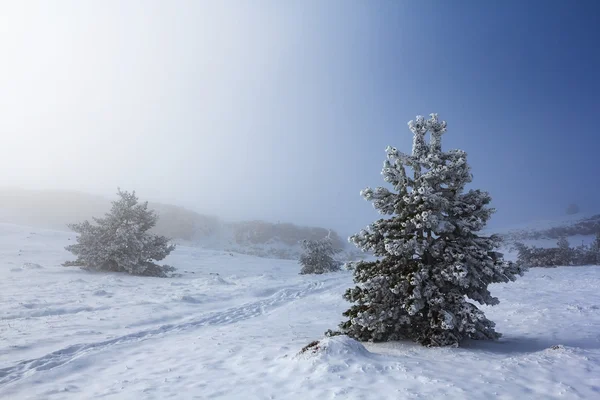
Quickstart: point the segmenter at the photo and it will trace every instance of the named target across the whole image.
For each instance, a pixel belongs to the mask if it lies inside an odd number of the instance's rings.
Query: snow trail
[[[295,285],[288,288],[281,289],[265,299],[230,308],[223,311],[211,312],[204,316],[180,323],[162,325],[156,328],[143,330],[102,341],[83,344],[76,344],[50,353],[38,358],[20,361],[12,366],[0,369],[0,387],[36,372],[48,370],[64,365],[81,356],[94,351],[102,351],[110,347],[133,342],[140,342],[160,335],[187,330],[204,326],[208,326],[232,324],[263,315],[294,300],[325,291],[340,283],[333,280],[326,281],[312,282],[302,285],[300,289]]]

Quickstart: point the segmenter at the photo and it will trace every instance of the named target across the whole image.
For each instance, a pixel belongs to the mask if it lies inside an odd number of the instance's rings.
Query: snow
[[[584,399],[600,398],[600,267],[561,267],[553,269],[533,269],[514,283],[490,285],[492,293],[502,301],[498,306],[481,308],[504,335],[498,342],[467,341],[462,348],[425,348],[409,342],[359,343],[343,335],[324,339],[323,332],[340,322],[349,304],[341,296],[353,279],[348,271],[322,275],[299,275],[300,266],[295,261],[267,259],[234,253],[180,246],[164,262],[177,267],[180,276],[168,279],[88,272],[59,265],[73,257],[63,249],[74,240],[74,233],[43,230],[0,223],[0,398],[15,399],[212,399],[283,399],[330,398],[351,399],[449,398],[489,399],[536,398]],[[313,340],[321,340],[317,352],[298,353]]]

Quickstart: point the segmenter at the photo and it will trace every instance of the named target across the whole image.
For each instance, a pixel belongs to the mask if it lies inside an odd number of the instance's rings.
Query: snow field
[[[0,224],[0,399],[169,399],[291,399],[322,398],[326,399],[475,398],[521,399],[528,398],[589,399],[600,397],[600,267],[567,267],[531,270],[514,283],[491,286],[493,295],[500,297],[500,306],[482,308],[504,336],[497,342],[466,342],[462,348],[425,348],[408,342],[360,343],[343,336],[323,339],[323,331],[336,326],[349,305],[340,296],[352,283],[349,271],[317,276],[298,276],[300,266],[294,261],[264,259],[232,253],[179,246],[164,262],[176,266],[181,276],[168,279],[134,277],[125,275],[92,273],[59,265],[72,257],[62,248],[73,241],[74,234]],[[310,341],[322,339],[317,352],[297,353]]]

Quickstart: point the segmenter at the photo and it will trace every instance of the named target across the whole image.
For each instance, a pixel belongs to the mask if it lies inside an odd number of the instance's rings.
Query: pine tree
[[[586,246],[582,241],[582,244],[572,249],[571,248],[572,258],[572,265],[580,266],[585,265],[591,265],[595,264],[595,256],[593,243],[591,246]]]
[[[305,240],[301,243],[304,250],[300,257],[299,262],[302,266],[300,274],[320,274],[328,272],[340,271],[342,263],[334,258],[336,252],[329,234],[326,238],[319,240]]]
[[[600,265],[600,232],[597,232],[596,235],[595,239],[591,247],[592,257],[591,257],[595,263],[596,265]]]
[[[349,319],[340,324],[341,332],[361,341],[380,341],[411,339],[428,346],[458,345],[463,338],[494,339],[500,336],[494,329],[494,325],[468,298],[484,305],[496,305],[500,301],[491,295],[487,287],[490,283],[514,281],[524,271],[523,266],[503,261],[501,254],[494,251],[501,241],[497,236],[480,236],[476,233],[483,228],[494,210],[488,207],[491,199],[488,193],[478,190],[463,191],[472,178],[463,150],[441,151],[441,136],[446,130],[446,123],[438,120],[436,113],[427,121],[420,115],[408,125],[414,136],[412,155],[407,155],[390,146],[386,150],[387,156],[382,172],[385,181],[393,186],[393,191],[380,187],[376,189],[367,188],[360,193],[381,213],[392,217],[377,220],[366,229],[351,237],[350,241],[364,251],[372,251],[378,260],[353,262],[355,288],[349,288],[343,297],[354,304],[343,314]],[[424,137],[429,130],[431,138],[428,145]],[[408,176],[405,168],[413,169],[413,176]]]
[[[87,221],[82,223],[69,225],[72,230],[79,234],[76,243],[65,248],[78,257],[76,261],[67,263],[64,265],[78,265],[87,269],[124,272],[135,275],[156,276],[165,276],[175,268],[157,265],[152,260],[162,260],[175,248],[166,237],[147,233],[156,224],[158,217],[153,210],[148,210],[147,202],[139,204],[135,192],[129,193],[119,189],[118,194],[120,198],[112,203],[111,210],[102,218],[93,218],[95,225]]]
[[[561,236],[557,242],[558,250],[558,257],[557,264],[566,266],[572,264],[573,258],[573,252],[570,246],[569,242],[565,236]]]
[[[511,249],[512,250],[517,252],[517,263],[527,268],[531,266],[531,262],[533,254],[533,250],[521,242],[514,242]]]

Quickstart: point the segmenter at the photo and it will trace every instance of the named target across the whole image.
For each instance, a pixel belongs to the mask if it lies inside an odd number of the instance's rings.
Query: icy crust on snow
[[[404,341],[385,343],[360,343],[342,336],[325,338],[322,333],[334,327],[348,303],[341,296],[353,279],[348,271],[315,276],[298,274],[300,268],[296,261],[274,260],[181,246],[164,261],[179,268],[180,276],[168,279],[88,272],[59,265],[71,256],[64,250],[75,234],[0,224],[0,399],[6,399],[248,399],[408,399],[412,398],[595,399],[600,395],[600,267],[561,267],[553,269],[533,269],[515,283],[490,285],[490,291],[502,301],[498,306],[482,308],[504,335],[498,342],[466,341],[461,348],[426,348]],[[314,354],[298,355],[302,348],[318,339],[325,349]]]

